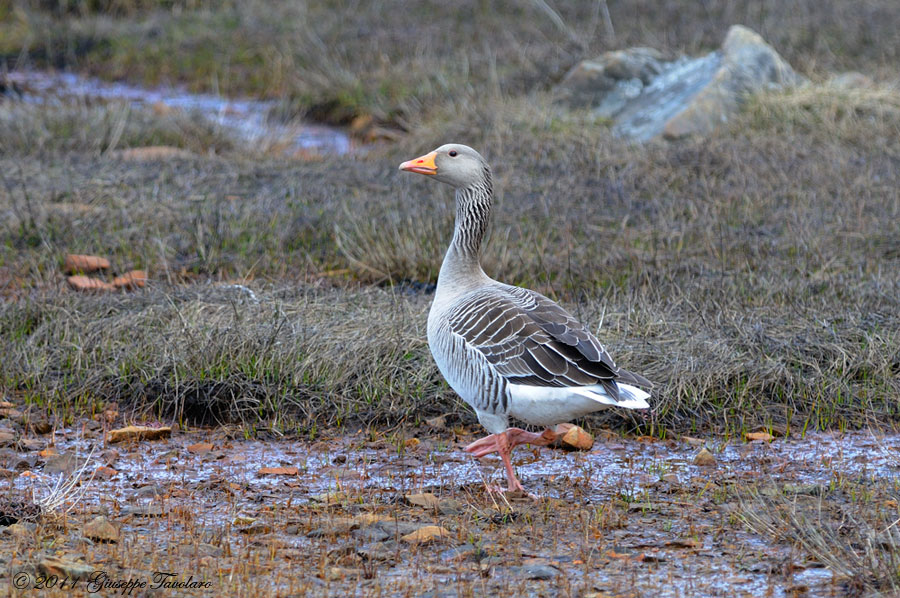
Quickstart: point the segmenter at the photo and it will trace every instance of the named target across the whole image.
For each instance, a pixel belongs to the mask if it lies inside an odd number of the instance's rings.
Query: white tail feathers
[[[619,391],[619,397],[618,401],[608,396],[604,388],[599,385],[580,387],[570,387],[570,391],[603,404],[630,409],[649,409],[650,405],[647,403],[646,399],[650,398],[650,394],[634,386],[622,383],[617,383]]]

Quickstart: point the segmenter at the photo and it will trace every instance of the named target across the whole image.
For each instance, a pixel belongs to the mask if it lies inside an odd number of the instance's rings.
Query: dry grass
[[[786,493],[773,489],[767,497],[758,496],[741,504],[741,516],[749,528],[775,542],[792,544],[829,569],[838,578],[843,595],[852,596],[875,595],[895,595],[900,589],[900,535],[897,529],[896,510],[897,489],[895,484],[875,479],[845,480],[835,488],[815,497]]]
[[[340,162],[295,163],[223,153],[221,157],[133,163],[104,158],[97,144],[28,146],[15,136],[2,158],[5,184],[0,197],[7,215],[0,257],[7,299],[1,316],[5,353],[20,356],[2,364],[3,385],[57,405],[89,405],[91,398],[125,401],[199,419],[251,416],[288,429],[298,422],[398,421],[421,409],[456,410],[455,400],[440,380],[423,344],[425,300],[404,294],[433,284],[452,223],[450,191],[395,171],[399,160],[450,138],[483,148],[497,173],[497,210],[485,261],[487,271],[510,283],[528,285],[561,300],[600,331],[619,362],[655,380],[657,401],[649,431],[739,430],[774,423],[795,430],[861,425],[868,416],[896,418],[900,355],[897,143],[900,120],[893,91],[840,92],[817,88],[757,98],[733,124],[708,140],[672,145],[622,146],[602,124],[556,115],[543,95],[520,100],[496,97],[453,118],[442,114],[398,146]],[[72,299],[61,288],[60,259],[67,252],[109,255],[115,269],[144,268],[159,289],[127,299]],[[201,294],[182,305],[178,284],[197,280],[249,281],[262,300],[260,306],[208,308]],[[308,299],[322,281],[337,286],[376,282],[388,291],[335,291],[325,299]],[[28,119],[0,121],[19,130],[46,130],[48,117],[29,112]],[[74,138],[91,139],[92,111],[68,120]],[[298,288],[283,305],[278,298],[286,280]],[[156,132],[136,121],[134,143]],[[297,331],[318,330],[314,341]]]
[[[333,121],[346,121],[360,113],[406,127],[419,121],[436,106],[456,105],[497,91],[510,95],[545,90],[579,59],[633,44],[696,53],[718,47],[728,26],[739,22],[760,32],[800,70],[809,73],[852,68],[870,72],[895,72],[897,17],[893,0],[871,0],[849,3],[838,0],[719,0],[701,3],[680,1],[538,2],[523,0],[446,2],[218,2],[166,0],[98,0],[84,1],[6,0],[0,3],[0,54],[17,67],[33,62],[86,70],[104,77],[146,83],[183,82],[195,89],[231,94],[248,93],[284,98],[286,114],[307,113]],[[601,8],[608,5],[608,19]]]
[[[66,39],[74,63],[90,69],[123,67],[141,80],[188,79],[205,89],[214,80],[221,90],[281,94],[300,111],[330,104],[344,118],[364,110],[413,128],[400,142],[357,158],[291,163],[252,153],[185,116],[152,117],[120,107],[76,106],[59,111],[0,104],[0,273],[3,352],[22,357],[0,365],[3,387],[64,408],[112,398],[183,415],[211,406],[212,417],[256,417],[289,428],[297,422],[394,421],[427,404],[438,410],[456,408],[421,343],[425,300],[404,295],[433,285],[452,224],[450,190],[396,172],[396,163],[442,142],[456,140],[480,148],[495,168],[498,196],[485,268],[503,281],[530,286],[560,300],[601,330],[620,362],[657,382],[653,433],[787,423],[794,430],[862,424],[867,416],[896,418],[900,354],[900,232],[900,144],[900,99],[892,87],[840,92],[820,85],[754,98],[734,121],[707,140],[631,147],[612,137],[605,123],[555,111],[545,90],[574,60],[612,46],[596,3],[507,3],[458,7],[416,4],[384,24],[375,4],[276,6],[269,18],[256,17],[255,4],[226,6],[122,4],[126,18],[105,16],[103,4],[81,4],[65,18],[27,2],[4,14],[50,23],[44,47]],[[663,4],[652,11],[610,2],[616,46],[641,43],[693,51],[715,45],[726,25],[738,20],[761,30],[788,58],[809,71],[856,61],[875,70],[888,68],[889,50],[870,47],[887,29],[883,1],[857,4],[840,53],[821,53],[834,32],[826,24],[847,17],[845,5],[793,3]],[[148,269],[155,288],[130,298],[73,299],[62,289],[59,262],[66,252],[108,255],[115,270]],[[248,313],[204,310],[203,292],[180,306],[181,284],[195,282],[246,282],[263,300]],[[156,144],[185,146],[198,156],[150,162],[114,160],[109,149]],[[307,304],[321,284],[348,289]],[[297,289],[279,314],[277,291],[287,284]],[[320,350],[293,331],[319,329]],[[153,56],[185,57],[163,73]],[[355,289],[360,284],[402,289],[400,295]],[[148,329],[147,341],[131,334],[131,320]],[[216,56],[214,73],[192,62]],[[375,23],[376,37],[359,35]],[[251,43],[259,54],[239,54]]]

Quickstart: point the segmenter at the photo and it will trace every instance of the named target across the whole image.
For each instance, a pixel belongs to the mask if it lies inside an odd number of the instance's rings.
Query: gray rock
[[[721,49],[721,63],[709,82],[692,98],[684,109],[663,125],[663,135],[670,139],[696,134],[707,134],[734,114],[748,95],[767,89],[798,85],[802,80],[774,49],[765,42],[762,37],[746,27],[735,25],[730,28]]]
[[[548,565],[527,565],[523,566],[510,567],[510,571],[514,574],[520,577],[531,580],[554,580],[561,574],[560,570]]]
[[[95,569],[89,564],[53,557],[49,557],[42,560],[38,565],[38,570],[46,576],[56,575],[58,578],[69,577],[72,581],[85,578],[91,575]]]
[[[382,529],[372,526],[374,527],[369,527],[353,530],[352,535],[355,538],[365,543],[372,542],[380,542],[388,539],[392,537],[392,535]]]
[[[608,95],[625,95],[636,89],[638,94],[643,86],[651,81],[661,71],[665,56],[656,49],[636,47],[623,50],[608,52],[594,59],[582,61],[571,70],[555,90],[556,100],[572,107],[588,107],[607,103],[605,110],[611,117],[614,112],[615,99],[608,99]],[[625,82],[625,87],[631,91],[617,92],[617,87],[620,82]]]
[[[356,553],[360,556],[369,560],[384,561],[390,561],[394,559],[398,551],[398,543],[392,540],[385,542],[373,542],[356,547]]]
[[[71,473],[74,471],[76,464],[76,460],[73,453],[61,453],[63,454],[54,455],[48,458],[44,464],[43,473],[50,475],[61,473]]]
[[[633,48],[617,52],[609,52],[598,58],[582,62],[571,70],[555,90],[557,102],[570,107],[592,107],[595,117],[613,120],[613,130],[620,136],[640,141],[662,136],[669,139],[708,134],[735,114],[748,95],[766,89],[795,85],[803,81],[784,60],[757,34],[744,26],[736,25],[730,28],[720,50],[695,58],[684,57],[668,62],[659,52],[646,48]]]

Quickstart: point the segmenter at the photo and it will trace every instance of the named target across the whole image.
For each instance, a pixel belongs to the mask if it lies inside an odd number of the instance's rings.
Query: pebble
[[[106,517],[101,515],[96,517],[85,525],[83,529],[83,534],[90,539],[103,542],[118,542],[119,538],[119,531]]]
[[[694,465],[701,466],[713,466],[717,464],[717,461],[715,457],[709,450],[704,447],[696,454],[693,460]]]
[[[74,581],[79,579],[86,578],[94,572],[95,568],[87,564],[53,557],[49,557],[40,561],[38,565],[38,570],[46,576],[56,575],[59,578],[67,577]]]

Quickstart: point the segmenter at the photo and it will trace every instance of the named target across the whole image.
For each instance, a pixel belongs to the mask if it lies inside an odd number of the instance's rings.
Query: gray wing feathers
[[[618,398],[617,380],[643,385],[650,384],[644,378],[618,368],[597,339],[569,313],[548,298],[529,290],[505,285],[498,286],[470,294],[450,313],[450,329],[483,354],[494,369],[511,383],[553,387],[580,386],[602,384],[611,398]]]

